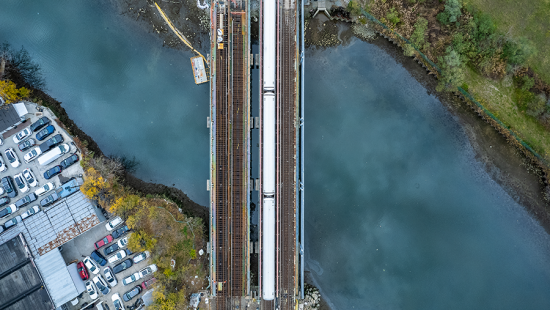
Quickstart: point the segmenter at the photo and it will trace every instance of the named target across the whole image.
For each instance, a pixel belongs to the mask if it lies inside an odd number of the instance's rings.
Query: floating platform
[[[195,81],[196,84],[201,84],[209,81],[206,71],[203,59],[201,56],[196,56],[191,58],[191,62]]]

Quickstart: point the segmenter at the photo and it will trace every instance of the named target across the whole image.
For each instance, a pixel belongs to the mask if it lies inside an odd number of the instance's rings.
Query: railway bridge
[[[211,24],[210,83],[210,111],[209,124],[211,140],[209,189],[210,193],[210,240],[209,244],[210,264],[210,309],[295,309],[303,295],[304,200],[303,105],[303,3],[296,0],[261,0],[260,5],[259,32],[259,79],[251,80],[252,62],[250,4],[248,0],[214,0],[210,7]],[[253,217],[258,222],[257,233],[251,233]],[[257,122],[253,122],[252,111],[259,111]],[[253,199],[259,206],[250,212]],[[260,89],[259,94],[252,96],[252,88]],[[253,135],[252,130],[259,130],[259,134]],[[256,172],[257,179],[251,175]]]

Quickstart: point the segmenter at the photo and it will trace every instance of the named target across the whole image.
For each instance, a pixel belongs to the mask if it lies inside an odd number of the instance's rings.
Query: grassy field
[[[468,84],[470,93],[491,112],[515,132],[537,152],[546,159],[550,161],[550,132],[545,128],[534,118],[518,110],[516,103],[512,100],[512,79],[510,75],[500,81],[496,81],[483,77],[469,69],[466,71],[466,83]]]
[[[491,16],[497,24],[499,30],[515,38],[523,36],[532,41],[538,53],[530,59],[528,65],[548,83],[550,83],[550,0],[527,0],[522,1],[516,0],[464,0],[464,4],[470,4]]]

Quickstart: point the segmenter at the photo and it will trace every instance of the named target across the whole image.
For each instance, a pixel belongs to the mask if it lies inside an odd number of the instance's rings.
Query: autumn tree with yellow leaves
[[[4,99],[6,103],[14,103],[22,100],[23,99],[28,98],[30,94],[30,90],[24,87],[18,88],[17,89],[16,84],[11,81],[7,80],[0,80],[0,96]]]

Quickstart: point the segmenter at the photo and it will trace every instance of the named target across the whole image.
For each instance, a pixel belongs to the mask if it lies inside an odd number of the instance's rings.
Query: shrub
[[[399,17],[399,15],[395,8],[392,7],[388,13],[387,13],[386,17],[389,22],[395,26],[401,21]]]
[[[361,15],[361,7],[359,3],[357,1],[351,0],[348,4],[347,8],[349,12],[353,15]]]
[[[464,70],[463,72],[464,63],[460,56],[452,47],[448,47],[446,51],[446,55],[439,58],[440,67],[442,72],[439,81],[439,83],[436,89],[438,91],[446,90],[449,91],[455,90],[458,86],[463,84],[464,80]]]
[[[524,37],[520,37],[517,42],[510,40],[506,41],[504,45],[503,50],[502,57],[506,59],[510,63],[516,65],[521,65],[525,63],[531,56],[535,54],[535,48],[531,42]]]

